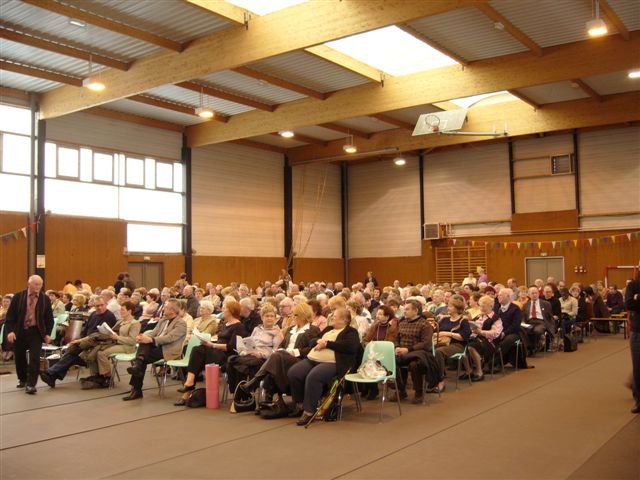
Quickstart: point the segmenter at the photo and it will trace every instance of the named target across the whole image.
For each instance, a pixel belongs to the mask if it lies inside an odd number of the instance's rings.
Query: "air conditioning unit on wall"
[[[444,237],[444,225],[436,223],[427,223],[423,225],[424,239],[429,240],[436,240]]]

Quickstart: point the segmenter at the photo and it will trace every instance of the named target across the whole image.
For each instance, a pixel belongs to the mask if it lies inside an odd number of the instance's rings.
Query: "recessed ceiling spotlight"
[[[636,69],[628,72],[628,78],[633,79],[635,79],[640,78],[640,69]]]
[[[69,19],[69,24],[80,28],[86,28],[87,26],[87,24],[86,23],[79,20],[73,19]]]
[[[289,130],[282,130],[278,132],[280,136],[281,136],[284,138],[291,138],[295,136],[295,134],[293,131]]]
[[[402,157],[396,157],[393,161],[396,166],[402,166],[406,165],[406,159]]]

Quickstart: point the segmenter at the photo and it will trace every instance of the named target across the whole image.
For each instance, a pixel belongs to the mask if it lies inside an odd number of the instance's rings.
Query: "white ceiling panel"
[[[117,21],[177,42],[183,42],[197,38],[229,26],[232,24],[184,1],[165,0],[64,0],[64,3]]]
[[[374,133],[386,130],[397,128],[396,126],[388,124],[372,117],[353,117],[355,118],[346,119],[336,123],[340,124],[340,125],[367,133]]]
[[[0,86],[13,88],[29,92],[41,93],[61,86],[60,83],[24,75],[4,70],[0,70]]]
[[[588,94],[584,92],[581,88],[573,86],[572,82],[567,81],[542,85],[518,89],[518,91],[538,104],[545,104],[588,98]]]
[[[495,23],[475,8],[469,7],[413,21],[408,24],[430,39],[469,61],[477,60],[525,51],[528,49],[517,41],[508,33],[494,28]]]
[[[77,59],[67,56],[50,52],[43,52],[43,50],[10,41],[4,39],[0,39],[0,49],[3,59],[11,60],[24,65],[32,66],[72,76],[83,77],[88,75],[89,65],[87,61]],[[107,68],[97,64],[93,64],[92,72],[98,72]]]
[[[406,122],[415,124],[421,114],[437,112],[442,111],[432,105],[428,104],[426,105],[417,106],[404,109],[387,112],[384,114],[389,116]]]
[[[624,71],[589,77],[581,79],[600,94],[605,95],[635,91],[640,91],[640,79],[629,79],[627,71]]]
[[[0,0],[0,10],[2,14],[2,20],[17,25],[27,26],[32,31],[40,32],[44,36],[53,36],[67,39],[72,42],[90,46],[99,49],[107,49],[114,57],[125,60],[139,58],[162,49],[154,45],[90,25],[82,28],[71,25],[68,17],[52,13],[46,10],[28,5],[16,0]]]
[[[337,140],[335,139],[345,138],[347,134],[328,129],[322,127],[314,126],[310,126],[306,127],[295,128],[295,132],[304,135],[326,141]]]
[[[247,139],[249,140],[275,146],[283,148],[293,148],[306,145],[306,143],[293,139],[287,139],[279,136],[271,135],[260,135],[262,136],[251,137]]]
[[[103,105],[105,108],[159,120],[182,125],[191,125],[204,122],[199,118],[194,116],[181,113],[129,100],[123,99]]]
[[[609,5],[611,6],[629,31],[640,30],[640,2],[636,0],[608,0]]]
[[[200,93],[178,87],[174,85],[166,85],[152,89],[148,93],[151,95],[175,102],[190,105],[196,107],[200,105]],[[238,104],[233,102],[204,95],[204,104],[219,113],[226,115],[233,115],[254,110],[253,107]]]
[[[567,0],[546,0],[530,1],[492,0],[490,4],[524,33],[540,46],[544,47],[580,41],[588,39],[585,26],[586,22],[592,19],[591,2],[587,1]],[[610,34],[615,32],[611,26],[609,30]]]
[[[263,103],[272,104],[279,104],[303,98],[305,98],[305,95],[278,87],[262,81],[228,70],[208,75],[199,79],[205,82],[224,91],[259,101]]]
[[[250,64],[251,68],[264,73],[325,93],[360,85],[369,82],[369,80],[341,67],[303,52],[293,52]]]

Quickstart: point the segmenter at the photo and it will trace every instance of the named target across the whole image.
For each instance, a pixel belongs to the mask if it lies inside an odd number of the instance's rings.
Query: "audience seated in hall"
[[[223,371],[226,370],[226,364],[229,356],[237,350],[236,343],[237,336],[244,337],[248,335],[244,326],[240,320],[240,305],[233,297],[226,297],[223,303],[222,320],[219,326],[217,337],[215,340],[207,341],[202,340],[200,345],[192,349],[187,370],[187,377],[182,388],[178,390],[181,394],[195,389],[196,381],[197,376],[204,371],[205,365],[215,363],[219,365]]]
[[[340,282],[261,283],[254,291],[245,283],[234,282],[225,287],[208,282],[202,291],[187,283],[186,277],[174,287],[148,290],[142,285],[133,291],[126,285],[102,289],[93,296],[82,282],[69,303],[71,312],[88,312],[81,338],[70,343],[59,361],[40,373],[43,381],[53,388],[65,376],[71,366],[86,364],[90,375],[80,380],[81,388],[107,388],[111,382],[111,354],[136,352],[133,364],[129,369],[131,390],[123,400],[141,399],[145,368],[152,362],[181,358],[194,329],[214,337],[192,349],[178,405],[185,405],[207,363],[219,364],[232,393],[238,385],[250,395],[262,386],[269,413],[261,412],[264,419],[296,415],[301,426],[307,424],[326,386],[349,369],[354,373],[361,362],[362,347],[370,342],[384,340],[394,342],[398,372],[394,398],[400,402],[408,398],[408,388],[414,389],[413,403],[422,403],[423,392],[444,392],[447,363],[452,355],[465,352],[461,379],[482,380],[499,349],[506,363],[526,369],[528,356],[548,347],[554,335],[570,333],[575,325],[585,327],[592,317],[607,318],[617,309],[619,292],[600,283],[593,286],[570,285],[550,278],[546,284],[540,279],[529,289],[518,287],[515,278],[508,278],[505,285],[480,283],[423,283],[375,287],[372,282],[356,282],[348,289]],[[236,338],[250,335],[257,350],[250,354],[237,349]],[[364,398],[373,399],[379,396],[378,384],[369,384],[360,390]],[[48,291],[53,307],[60,312],[67,310],[59,293]],[[114,336],[99,333],[96,327],[105,322],[114,329]],[[11,299],[7,294],[0,309],[0,323]],[[609,332],[609,322],[594,322],[599,329]],[[12,344],[2,342],[3,357],[10,353]],[[296,406],[286,405],[284,395],[292,395]],[[60,342],[64,341],[64,324],[58,334]],[[215,316],[217,304],[223,305],[219,317]],[[188,310],[195,308],[197,318],[192,318]]]

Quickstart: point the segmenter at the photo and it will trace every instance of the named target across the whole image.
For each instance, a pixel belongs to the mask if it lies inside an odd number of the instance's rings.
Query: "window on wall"
[[[30,211],[31,195],[30,183],[31,167],[31,113],[29,109],[0,104],[0,211],[25,212]]]
[[[182,228],[175,226],[166,226],[128,223],[127,228],[127,249],[129,252],[152,253],[182,253]]]
[[[2,139],[2,171],[6,173],[12,173],[29,175],[31,171],[30,144],[30,137],[10,134],[3,134]]]
[[[79,178],[79,151],[75,149],[59,147],[57,151],[58,154],[57,159],[57,176],[62,177]]]
[[[182,165],[176,162],[76,146],[57,144],[49,141],[45,146],[45,208],[58,214],[120,219],[133,222],[128,225],[127,247],[129,251],[156,253],[178,253],[182,251],[182,226],[184,214],[184,195]],[[134,222],[146,222],[141,225]]]
[[[125,183],[126,185],[141,186],[145,186],[144,164],[144,160],[136,158],[130,157],[126,157],[126,170]]]

